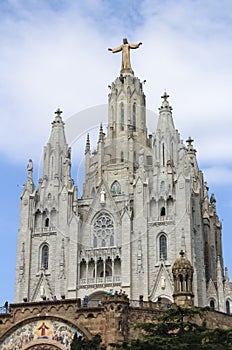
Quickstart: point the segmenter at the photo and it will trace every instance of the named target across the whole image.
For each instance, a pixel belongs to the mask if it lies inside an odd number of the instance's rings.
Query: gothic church
[[[172,272],[172,267],[182,249],[193,268],[193,285],[194,305],[199,306],[211,305],[217,310],[230,313],[232,305],[232,287],[223,264],[221,223],[216,213],[216,201],[214,195],[209,196],[207,184],[198,165],[193,140],[189,137],[185,144],[181,139],[178,131],[175,127],[168,94],[165,92],[162,97],[157,127],[152,135],[147,135],[146,114],[146,101],[141,81],[134,74],[129,62],[122,66],[120,74],[113,82],[108,97],[108,126],[105,134],[101,124],[96,151],[91,151],[90,136],[86,134],[85,161],[85,178],[81,199],[77,194],[77,186],[71,176],[71,150],[66,141],[65,124],[62,119],[62,112],[58,109],[53,120],[50,137],[43,153],[43,174],[37,185],[33,181],[33,163],[29,161],[26,180],[21,197],[20,226],[18,236],[17,259],[15,289],[15,302],[29,301],[39,301],[53,297],[70,299],[81,298],[88,294],[89,300],[99,300],[106,292],[123,290],[131,300],[138,300],[143,296],[144,300],[157,301],[160,297],[168,303],[173,303],[174,284]],[[114,52],[123,51],[129,43],[125,42],[121,47],[110,51]],[[141,43],[134,47],[127,46],[127,57],[122,59],[124,64],[132,48],[137,48]]]

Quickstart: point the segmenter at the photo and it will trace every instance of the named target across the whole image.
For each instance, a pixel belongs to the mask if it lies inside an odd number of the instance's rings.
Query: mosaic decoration
[[[19,350],[31,344],[29,343],[41,339],[45,339],[52,340],[55,344],[57,341],[57,346],[61,344],[68,350],[70,350],[70,344],[72,340],[75,333],[79,336],[83,336],[80,332],[74,328],[64,323],[58,321],[52,320],[41,320],[29,323],[19,328],[15,331],[8,337],[5,340],[0,346],[0,350]]]

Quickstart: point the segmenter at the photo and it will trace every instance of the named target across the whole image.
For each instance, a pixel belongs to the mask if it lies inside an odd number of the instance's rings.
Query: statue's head
[[[127,38],[123,38],[123,44],[128,44],[128,42]]]

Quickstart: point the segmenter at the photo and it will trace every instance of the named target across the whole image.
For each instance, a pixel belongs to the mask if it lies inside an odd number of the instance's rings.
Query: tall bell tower
[[[61,297],[63,295],[76,297],[77,255],[78,218],[77,209],[77,191],[70,173],[71,165],[71,151],[66,142],[64,130],[64,123],[61,116],[62,112],[58,109],[55,113],[55,118],[52,124],[52,128],[49,140],[44,149],[43,156],[43,176],[39,181],[38,188],[36,189],[32,178],[33,166],[32,161],[29,161],[28,168],[28,177],[23,190],[21,197],[20,227],[18,237],[17,266],[15,288],[15,301],[29,300],[34,301],[43,298]]]

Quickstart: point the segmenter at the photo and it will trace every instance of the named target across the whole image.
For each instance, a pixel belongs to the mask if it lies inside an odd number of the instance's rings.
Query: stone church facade
[[[132,300],[140,300],[155,302],[160,298],[167,303],[173,303],[174,284],[172,268],[182,249],[193,268],[193,284],[194,306],[212,306],[218,311],[230,313],[232,305],[232,287],[223,263],[221,223],[217,215],[215,198],[209,191],[202,172],[198,166],[195,149],[191,137],[184,143],[175,127],[168,94],[165,92],[162,97],[157,127],[152,135],[147,135],[146,112],[146,101],[142,84],[131,69],[124,69],[111,85],[111,89],[108,98],[108,124],[106,134],[100,125],[96,151],[91,152],[90,137],[86,134],[85,161],[85,179],[81,198],[77,193],[77,186],[71,175],[71,150],[66,140],[64,123],[62,119],[62,112],[58,109],[53,120],[50,137],[43,153],[43,174],[36,185],[33,180],[33,163],[29,161],[26,180],[21,197],[20,227],[18,237],[15,291],[15,302],[20,304],[23,300],[30,303],[52,298],[63,299],[83,299],[87,294],[89,301],[99,300],[106,292],[122,290]]]

